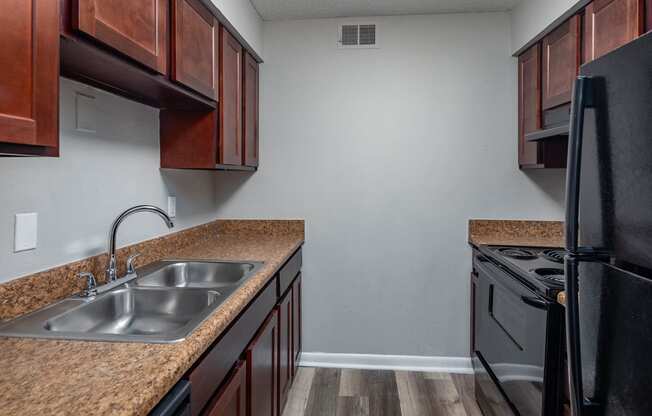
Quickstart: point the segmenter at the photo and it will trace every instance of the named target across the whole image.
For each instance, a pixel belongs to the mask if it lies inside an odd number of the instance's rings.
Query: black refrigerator
[[[582,67],[574,88],[569,141],[569,155],[566,189],[566,247],[569,253],[565,260],[567,301],[566,315],[568,356],[571,386],[571,405],[574,415],[652,415],[652,34],[648,34]]]

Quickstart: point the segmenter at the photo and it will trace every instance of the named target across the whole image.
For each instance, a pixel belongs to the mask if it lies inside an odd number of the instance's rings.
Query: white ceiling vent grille
[[[377,24],[345,24],[339,26],[339,35],[338,46],[341,48],[378,48],[377,35]]]

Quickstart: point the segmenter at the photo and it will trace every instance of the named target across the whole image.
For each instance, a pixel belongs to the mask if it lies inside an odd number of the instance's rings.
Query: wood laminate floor
[[[301,367],[289,396],[283,416],[478,416],[482,416],[474,398],[472,375],[394,371],[335,369]]]

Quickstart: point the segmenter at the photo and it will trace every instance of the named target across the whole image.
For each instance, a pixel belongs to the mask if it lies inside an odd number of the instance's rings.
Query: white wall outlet
[[[14,253],[35,249],[37,246],[38,213],[22,213],[15,215],[15,228]]]
[[[76,130],[91,133],[95,133],[97,128],[97,115],[95,97],[89,94],[77,92],[76,95]]]
[[[167,211],[168,215],[172,218],[176,218],[176,197],[170,196],[168,198],[168,207]]]

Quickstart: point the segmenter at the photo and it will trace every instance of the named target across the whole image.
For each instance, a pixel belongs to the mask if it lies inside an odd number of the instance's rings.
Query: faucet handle
[[[87,287],[82,291],[81,296],[84,297],[92,297],[97,295],[97,283],[95,277],[92,273],[86,272],[82,272],[77,274],[78,278],[86,279],[86,283]]]
[[[139,253],[135,253],[137,254],[130,255],[127,260],[127,274],[131,274],[135,273],[134,260],[140,256],[142,255]]]

